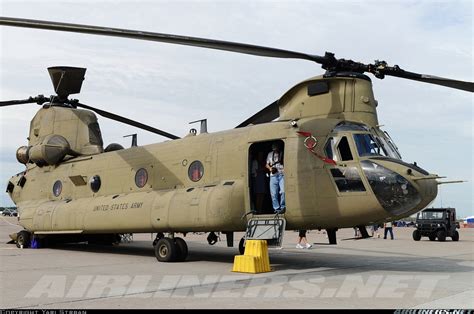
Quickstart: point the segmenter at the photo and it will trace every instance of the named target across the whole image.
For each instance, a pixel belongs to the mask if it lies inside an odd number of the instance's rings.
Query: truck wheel
[[[429,240],[431,241],[435,241],[436,239],[436,235],[429,235]]]
[[[438,241],[443,242],[446,240],[446,232],[443,230],[441,230],[437,232],[437,235]]]
[[[19,248],[28,248],[30,245],[30,233],[24,229],[17,234],[16,246]]]
[[[459,239],[459,235],[458,231],[454,231],[454,232],[451,238],[452,238],[452,241],[458,241]]]
[[[158,261],[163,262],[172,262],[176,260],[177,255],[178,251],[177,247],[175,243],[172,239],[165,237],[164,238],[160,238],[157,242],[155,246],[155,255]]]
[[[418,241],[420,241],[421,237],[421,232],[418,230],[414,230],[412,236],[413,236],[413,240]]]

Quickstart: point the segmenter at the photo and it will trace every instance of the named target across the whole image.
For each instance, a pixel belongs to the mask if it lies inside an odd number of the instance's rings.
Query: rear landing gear
[[[181,262],[186,260],[188,253],[188,248],[186,242],[181,238],[157,237],[153,243],[155,251],[155,255],[158,261],[163,262]]]

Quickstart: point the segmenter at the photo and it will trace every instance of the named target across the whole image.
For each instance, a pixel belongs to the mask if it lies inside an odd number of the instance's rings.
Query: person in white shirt
[[[268,153],[267,157],[266,166],[270,173],[270,190],[272,201],[272,205],[275,213],[284,213],[286,209],[285,201],[284,182],[284,175],[283,154],[279,147],[275,142],[272,146],[272,151]]]
[[[392,241],[394,238],[393,233],[392,222],[388,222],[384,223],[384,239],[387,239],[387,234],[389,231]]]

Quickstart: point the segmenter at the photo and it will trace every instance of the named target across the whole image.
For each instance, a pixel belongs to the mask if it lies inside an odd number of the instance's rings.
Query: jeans
[[[270,191],[272,200],[272,204],[274,211],[277,211],[286,207],[285,204],[284,180],[284,175],[279,173],[276,174],[270,177]],[[279,200],[278,194],[280,194],[280,198]]]
[[[388,238],[387,237],[387,233],[389,232],[392,240],[394,238],[393,233],[392,227],[386,227],[384,231],[384,239]]]

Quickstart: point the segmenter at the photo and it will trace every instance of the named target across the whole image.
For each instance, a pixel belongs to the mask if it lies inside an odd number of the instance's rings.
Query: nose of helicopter
[[[376,162],[369,160],[365,160],[361,162],[362,168],[377,199],[383,208],[392,215],[396,216],[412,214],[424,208],[434,200],[437,194],[437,182],[429,173],[418,167],[398,161],[397,162],[386,160],[377,160]]]

